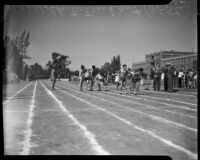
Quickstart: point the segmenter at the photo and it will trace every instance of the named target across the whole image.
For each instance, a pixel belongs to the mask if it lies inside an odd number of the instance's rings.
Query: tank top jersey
[[[122,69],[121,72],[120,76],[122,77],[120,78],[124,78],[127,77],[128,73],[128,71]]]

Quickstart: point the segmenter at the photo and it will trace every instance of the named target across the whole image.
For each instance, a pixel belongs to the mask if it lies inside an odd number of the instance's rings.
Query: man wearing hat
[[[168,63],[166,64],[167,68],[167,87],[169,92],[172,92],[173,88],[173,81],[172,74],[173,76],[173,71],[172,67],[170,63]]]
[[[153,78],[154,76],[153,85],[154,91],[160,91],[160,87],[161,75],[161,70],[158,63],[155,64],[157,65],[153,68],[154,74]]]

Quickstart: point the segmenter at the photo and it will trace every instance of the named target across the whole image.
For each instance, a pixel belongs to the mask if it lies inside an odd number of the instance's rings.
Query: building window
[[[189,58],[187,57],[186,59],[186,63],[188,63],[189,62]]]
[[[183,63],[186,63],[186,58],[183,58]]]
[[[177,62],[180,66],[180,59],[177,59]]]

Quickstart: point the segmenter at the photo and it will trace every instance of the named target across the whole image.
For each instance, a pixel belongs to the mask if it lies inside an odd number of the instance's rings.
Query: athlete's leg
[[[54,72],[53,81],[52,89],[54,89],[56,81],[56,80],[58,76],[56,72]]]

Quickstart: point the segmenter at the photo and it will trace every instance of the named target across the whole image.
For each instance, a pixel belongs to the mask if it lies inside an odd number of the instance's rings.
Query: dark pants
[[[164,91],[168,91],[168,79],[165,75],[164,80]]]
[[[168,91],[172,91],[173,89],[173,83],[172,76],[168,76],[168,81],[167,79],[168,83],[167,81],[168,85]]]
[[[58,77],[58,73],[55,71],[53,73],[53,81],[52,88],[54,89],[55,84]]]
[[[185,88],[188,88],[188,81],[189,81],[186,77],[185,79]]]
[[[132,88],[136,93],[139,89],[140,83],[140,81],[136,81],[138,82],[132,82]]]
[[[80,89],[82,92],[82,88],[84,80],[85,79],[81,78],[79,84]]]
[[[153,87],[155,92],[156,90],[159,91],[160,89],[160,81],[161,81],[160,77],[155,77],[153,83]]]
[[[179,88],[182,88],[182,78],[178,78]]]
[[[93,86],[95,82],[94,79],[95,81],[95,77],[92,77],[91,80],[91,85],[90,90],[92,91],[93,90]]]
[[[177,77],[173,77],[173,88],[177,88]]]

